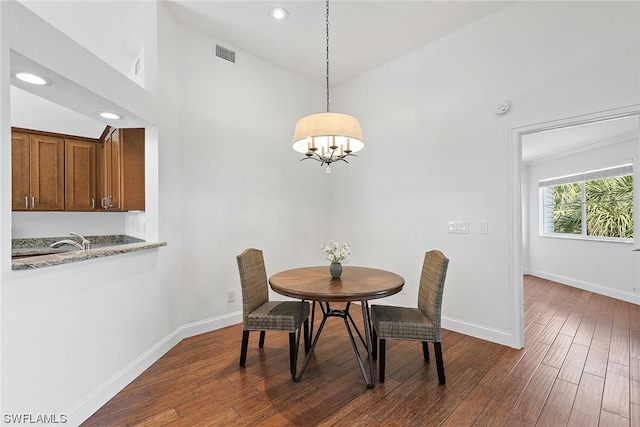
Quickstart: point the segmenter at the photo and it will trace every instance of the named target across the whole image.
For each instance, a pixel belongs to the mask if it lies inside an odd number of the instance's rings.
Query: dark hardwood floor
[[[87,420],[82,426],[225,426],[229,425],[274,426],[493,426],[640,426],[640,306],[525,275],[525,349],[517,350],[449,331],[443,331],[443,348],[447,385],[438,385],[435,361],[423,362],[420,343],[388,341],[386,382],[371,389],[366,389],[341,319],[329,318],[302,382],[292,383],[288,368],[288,334],[267,332],[265,347],[258,350],[258,333],[252,333],[246,368],[238,367],[241,336],[241,324],[183,340]],[[351,309],[354,320],[361,323],[360,309]]]

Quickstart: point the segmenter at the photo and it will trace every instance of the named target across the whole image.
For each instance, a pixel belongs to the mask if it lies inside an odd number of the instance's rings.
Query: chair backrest
[[[241,284],[243,305],[243,325],[246,329],[248,325],[248,315],[269,300],[266,270],[262,251],[258,249],[249,248],[236,257],[239,271]]]
[[[420,281],[418,300],[418,308],[434,323],[436,330],[436,341],[441,341],[441,312],[444,284],[449,261],[440,250],[433,250],[426,253],[424,259]]]

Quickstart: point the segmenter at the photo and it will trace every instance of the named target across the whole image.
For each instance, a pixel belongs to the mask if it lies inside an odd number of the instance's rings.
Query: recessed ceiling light
[[[24,82],[36,85],[48,85],[52,83],[49,80],[41,76],[31,73],[22,71],[18,71],[13,74],[16,78]]]
[[[99,115],[104,118],[107,119],[114,120],[118,120],[122,118],[122,116],[118,114],[111,112],[100,112]]]
[[[288,11],[285,9],[281,7],[273,7],[269,12],[269,13],[274,19],[279,20],[283,20],[287,18],[288,16]]]

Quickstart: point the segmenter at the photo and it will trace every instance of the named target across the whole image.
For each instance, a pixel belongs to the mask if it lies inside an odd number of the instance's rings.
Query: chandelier
[[[326,112],[310,114],[298,120],[295,128],[292,147],[295,151],[306,155],[301,160],[313,159],[320,162],[321,166],[327,165],[326,173],[331,173],[330,164],[337,161],[343,161],[347,163],[346,157],[353,156],[364,147],[362,132],[358,119],[348,114],[331,112],[329,98],[329,0],[326,0]]]

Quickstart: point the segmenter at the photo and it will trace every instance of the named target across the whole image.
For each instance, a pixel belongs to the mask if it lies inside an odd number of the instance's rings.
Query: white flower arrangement
[[[331,261],[331,263],[346,263],[351,253],[351,247],[350,243],[346,242],[341,245],[338,242],[331,240],[328,246],[321,246],[321,248],[327,256],[327,259]]]

